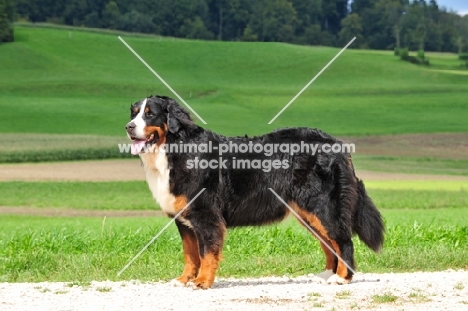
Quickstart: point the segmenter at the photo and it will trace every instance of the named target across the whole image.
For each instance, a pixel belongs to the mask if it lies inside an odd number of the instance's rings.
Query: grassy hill
[[[334,135],[371,135],[417,133],[468,132],[467,113],[468,76],[465,71],[450,70],[458,64],[455,56],[435,54],[429,57],[436,65],[437,71],[403,62],[389,52],[347,50],[271,125],[266,124],[339,50],[334,48],[297,46],[279,43],[214,42],[122,35],[126,41],[205,119],[211,129],[229,135],[260,134],[279,127],[292,126],[318,127]],[[124,125],[127,121],[129,104],[150,94],[173,95],[153,75],[118,39],[116,34],[81,31],[83,29],[57,29],[20,26],[15,29],[16,43],[0,45],[0,133],[10,133],[9,138],[1,143],[7,145],[17,133],[34,133],[82,135],[124,137]]]
[[[208,123],[209,127],[226,134],[261,133],[280,126],[303,126],[319,127],[336,135],[350,135],[421,132],[462,132],[468,130],[465,115],[468,104],[465,98],[468,87],[468,76],[432,71],[403,62],[385,52],[348,50],[275,122],[268,127],[267,122],[339,51],[333,48],[295,46],[281,43],[253,43],[193,41],[168,38],[122,37],[176,90],[191,104]],[[17,42],[0,46],[0,103],[2,109],[0,132],[72,133],[106,135],[121,135],[129,104],[151,93],[172,95],[114,35],[58,29],[16,28]]]

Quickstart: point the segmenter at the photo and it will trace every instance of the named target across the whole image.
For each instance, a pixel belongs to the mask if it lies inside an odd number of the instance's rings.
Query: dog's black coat
[[[356,178],[349,153],[290,154],[279,152],[268,156],[262,153],[228,153],[221,155],[226,161],[227,168],[215,169],[187,169],[188,160],[200,159],[219,160],[219,155],[217,150],[212,153],[166,153],[170,169],[170,192],[175,196],[185,196],[189,201],[203,188],[207,188],[188,208],[183,217],[190,222],[191,226],[175,220],[183,237],[186,232],[195,233],[198,240],[200,256],[221,251],[225,227],[259,225],[282,220],[288,213],[288,208],[268,189],[271,188],[288,203],[293,202],[308,213],[317,217],[325,229],[330,240],[336,241],[341,255],[350,266],[354,268],[352,236],[356,232],[361,240],[373,250],[378,251],[383,243],[383,223],[379,213],[366,193],[362,182]],[[222,143],[232,142],[238,144],[251,142],[262,144],[288,144],[305,142],[319,144],[342,144],[339,140],[317,129],[301,128],[289,128],[277,130],[271,133],[255,137],[225,137],[198,126],[193,122],[188,112],[171,98],[157,96],[147,98],[146,106],[150,113],[144,115],[145,123],[150,126],[166,127],[165,137],[155,137],[153,143],[164,140],[167,151],[170,144],[191,143],[199,144],[211,141],[215,147]],[[288,168],[272,169],[268,172],[258,169],[233,169],[232,164],[234,158],[239,159],[279,160],[288,162]],[[351,272],[341,277],[353,277]],[[132,119],[136,115],[132,108]]]

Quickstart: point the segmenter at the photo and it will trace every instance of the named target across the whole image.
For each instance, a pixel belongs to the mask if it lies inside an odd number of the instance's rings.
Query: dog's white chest
[[[169,177],[170,170],[168,164],[166,153],[160,149],[160,151],[156,153],[145,153],[140,155],[144,165],[147,182],[154,198],[158,203],[163,211],[166,213],[174,215],[176,212],[174,208],[175,198],[170,192]]]

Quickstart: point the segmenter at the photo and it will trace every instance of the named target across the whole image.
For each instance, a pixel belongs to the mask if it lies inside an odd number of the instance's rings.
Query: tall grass
[[[117,273],[162,227],[169,220],[157,218],[149,219],[107,219],[104,226],[101,219],[37,218],[14,216],[1,216],[2,222],[8,224],[0,229],[0,281],[76,281],[132,279],[149,280],[169,280],[182,271],[183,265],[180,239],[174,226],[170,227],[119,279]],[[253,229],[249,227],[230,230],[224,246],[224,258],[219,271],[219,276],[235,276],[296,275],[320,272],[324,266],[324,258],[318,242],[293,219],[283,224]],[[400,225],[387,217],[387,230],[385,246],[382,254],[378,255],[368,250],[359,240],[355,239],[356,258],[359,272],[391,272],[424,270],[431,271],[452,268],[468,268],[465,258],[468,253],[468,227],[459,225],[435,226],[424,224],[415,224],[409,227]]]

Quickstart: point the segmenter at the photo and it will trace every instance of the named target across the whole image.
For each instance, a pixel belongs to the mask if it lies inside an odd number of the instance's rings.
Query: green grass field
[[[183,263],[180,237],[173,225],[119,278],[116,273],[169,221],[164,218],[110,218],[105,220],[97,218],[52,218],[17,216],[1,216],[3,225],[0,229],[0,282],[37,281],[76,281],[132,279],[149,280],[167,280],[177,276],[183,270]],[[468,253],[468,228],[466,224],[467,208],[443,210],[414,210],[402,219],[401,212],[383,210],[387,228],[385,247],[381,255],[373,253],[355,238],[355,251],[359,271],[368,272],[435,271],[450,268],[468,268],[466,260]],[[324,266],[324,258],[318,242],[303,228],[292,219],[279,225],[257,228],[242,228],[230,230],[224,246],[224,258],[218,276],[234,276],[297,275],[321,272]],[[450,223],[440,220],[439,216],[442,211]]]
[[[0,215],[0,281],[33,281],[52,280],[85,282],[92,280],[119,279],[116,274],[170,219],[164,218],[81,218],[14,216]],[[468,184],[464,182],[446,181],[434,182],[414,181],[400,182],[379,181],[367,183],[368,192],[383,214],[386,226],[385,248],[381,254],[373,253],[355,238],[356,257],[359,271],[368,272],[433,271],[447,269],[468,268],[465,258],[468,254]],[[235,276],[296,275],[319,272],[323,269],[324,259],[318,243],[292,218],[278,225],[256,228],[247,227],[230,230],[224,248],[225,259],[220,268],[220,276]],[[13,183],[0,183],[0,205],[88,209],[155,209],[156,205],[143,182],[85,183],[35,183],[17,182]],[[120,279],[168,280],[181,271],[183,264],[180,238],[173,224],[128,270]],[[20,198],[27,191],[33,192],[26,198]]]

